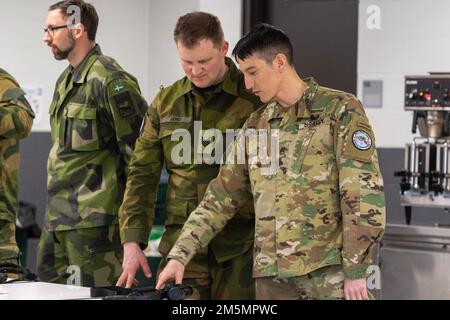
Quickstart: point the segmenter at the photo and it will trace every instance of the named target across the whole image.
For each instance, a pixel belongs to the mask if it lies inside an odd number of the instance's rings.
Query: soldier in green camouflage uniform
[[[226,140],[226,129],[239,129],[249,115],[261,105],[260,100],[245,89],[243,76],[231,60],[225,57],[229,45],[223,39],[223,34],[217,17],[203,12],[188,13],[179,19],[175,32],[175,38],[186,75],[183,79],[160,91],[150,106],[142,133],[137,141],[134,155],[131,162],[125,197],[120,211],[121,237],[125,247],[124,272],[117,285],[121,285],[128,279],[127,286],[131,285],[138,267],[142,267],[149,276],[148,264],[137,244],[146,247],[153,222],[157,187],[164,162],[169,175],[165,209],[165,230],[158,249],[164,258],[174,243],[189,214],[202,198],[210,180],[218,175],[221,156],[218,163],[210,163],[206,158],[215,156],[212,150],[223,153]],[[186,283],[194,287],[193,299],[254,299],[254,282],[251,276],[254,227],[254,207],[249,201],[211,243],[196,255],[186,269]],[[189,135],[188,149],[184,155],[186,161],[181,164],[178,149],[180,138],[175,137],[180,130]],[[219,140],[213,140],[205,133],[214,127],[223,139],[224,144],[217,148],[212,148]],[[131,243],[136,248],[127,260],[127,246]],[[139,265],[128,265],[140,259]],[[188,26],[189,31],[183,35],[183,31]]]
[[[222,167],[217,178],[211,182],[201,203],[189,217],[176,243],[168,256],[170,260],[165,270],[160,273],[158,288],[168,279],[173,278],[180,283],[184,268],[196,251],[204,247],[225,226],[242,204],[253,196],[256,218],[253,275],[256,279],[256,294],[258,299],[367,299],[366,270],[371,262],[372,251],[383,234],[385,222],[385,204],[382,177],[380,173],[373,132],[360,102],[351,94],[318,86],[313,79],[300,80],[292,64],[292,47],[288,38],[282,31],[267,25],[261,25],[238,42],[234,52],[245,77],[247,87],[256,93],[266,105],[251,115],[243,127],[243,131],[234,144],[232,155]],[[232,157],[245,154],[245,161],[240,163]],[[260,143],[265,137],[270,143]]]
[[[19,250],[16,243],[15,234],[15,229],[16,217],[18,213],[18,181],[19,159],[19,140],[25,138],[31,130],[34,114],[29,104],[25,98],[25,93],[19,86],[15,79],[0,67],[0,154],[1,160],[0,183],[0,263],[11,263],[18,264],[18,260]]]
[[[57,59],[67,58],[71,63],[60,76],[56,84],[53,100],[49,110],[52,142],[48,163],[48,192],[45,224],[38,250],[38,275],[41,281],[75,284],[86,286],[100,286],[113,285],[120,274],[122,254],[118,224],[118,212],[125,188],[127,169],[147,106],[142,96],[136,79],[122,69],[115,60],[102,54],[99,46],[95,44],[95,33],[98,19],[94,8],[81,1],[66,1],[50,7],[47,22],[47,28],[44,40],[52,48]],[[67,24],[66,8],[71,5],[78,5],[81,9],[81,27],[68,29],[55,27]]]

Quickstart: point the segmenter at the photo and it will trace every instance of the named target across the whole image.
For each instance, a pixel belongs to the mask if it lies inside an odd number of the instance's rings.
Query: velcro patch
[[[129,92],[127,91],[114,96],[115,101],[120,114],[122,117],[126,117],[130,116],[134,114],[134,109],[131,97]]]

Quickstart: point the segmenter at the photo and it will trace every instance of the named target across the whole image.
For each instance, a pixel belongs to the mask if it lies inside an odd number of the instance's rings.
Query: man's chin
[[[58,49],[53,49],[52,52],[54,56],[55,59],[59,61],[67,59],[68,55],[69,55],[70,51],[62,51]]]
[[[195,80],[191,80],[192,83],[198,88],[207,88],[211,86],[212,85],[211,82],[205,79],[206,80],[201,81]]]
[[[211,85],[203,83],[199,82],[201,83],[197,82],[193,82],[196,87],[202,89],[203,89],[207,88]]]
[[[62,56],[58,54],[54,54],[54,58],[59,61],[66,59]]]
[[[268,97],[262,97],[264,96],[257,95],[262,103],[266,103],[270,101],[272,100],[267,98]]]

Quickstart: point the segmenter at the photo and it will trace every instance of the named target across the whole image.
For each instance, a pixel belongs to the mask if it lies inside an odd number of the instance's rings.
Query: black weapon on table
[[[104,300],[181,300],[192,295],[193,291],[191,286],[180,284],[168,284],[162,289],[156,289],[152,287],[144,287],[129,289],[115,286],[105,287],[91,288],[91,297],[96,298],[100,297]]]
[[[11,283],[11,282],[22,281],[37,281],[37,276],[34,274],[28,269],[15,264],[9,263],[2,263],[4,264],[0,264],[0,284]],[[17,277],[19,278],[15,279],[8,280],[8,274],[13,274],[19,276]]]

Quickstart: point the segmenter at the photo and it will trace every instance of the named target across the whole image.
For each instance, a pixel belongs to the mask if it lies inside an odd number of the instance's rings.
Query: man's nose
[[[51,38],[48,31],[44,31],[44,35],[43,40],[44,42],[49,43],[51,40]]]
[[[201,66],[197,66],[193,65],[191,71],[194,76],[200,75],[202,72],[202,68]]]
[[[251,90],[253,88],[254,82],[246,76],[244,77],[245,85],[247,90]]]

